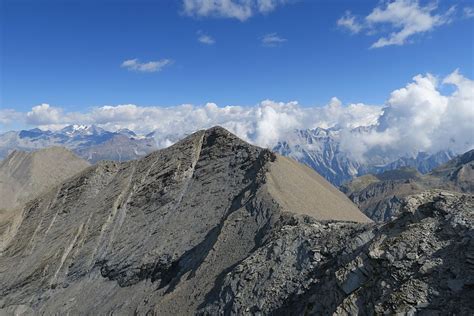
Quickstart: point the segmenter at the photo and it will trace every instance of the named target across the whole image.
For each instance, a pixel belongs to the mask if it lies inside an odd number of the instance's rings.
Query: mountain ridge
[[[378,173],[403,167],[410,167],[415,168],[422,173],[426,173],[455,156],[449,149],[429,154],[424,152],[400,154],[379,153],[375,152],[371,159],[354,158],[342,145],[345,136],[341,136],[341,130],[337,128],[315,128],[303,130],[298,129],[284,133],[279,141],[270,146],[272,150],[282,155],[287,156],[305,164],[315,170],[334,185],[338,186],[354,177],[369,173]],[[157,149],[167,147],[180,139],[180,133],[164,134],[156,130],[144,135],[140,135],[128,129],[122,129],[112,132],[93,125],[70,125],[58,131],[43,131],[38,128],[0,134],[0,158],[5,156],[13,149],[17,149],[29,151],[53,145],[63,146],[73,151],[78,155],[92,163],[102,160],[108,160],[125,161],[140,158]],[[369,132],[375,127],[371,126],[365,126],[352,129],[349,134],[360,135]]]

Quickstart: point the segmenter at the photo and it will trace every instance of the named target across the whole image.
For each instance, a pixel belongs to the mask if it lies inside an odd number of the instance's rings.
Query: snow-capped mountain
[[[404,167],[415,168],[422,173],[426,173],[453,158],[455,154],[449,151],[442,151],[435,154],[419,153],[401,155],[374,152],[369,159],[360,160],[354,157],[342,148],[341,141],[345,135],[336,128],[325,129],[321,128],[295,130],[284,135],[283,140],[279,141],[272,149],[276,152],[292,158],[311,167],[332,183],[337,186],[355,177],[368,173],[379,173]],[[37,129],[8,132],[0,135],[0,159],[4,158],[14,149],[28,151],[54,146],[63,146],[73,151],[81,157],[93,163],[100,160],[111,160],[124,161],[138,158],[160,148],[167,147],[171,145],[184,135],[177,134],[162,135],[155,131],[145,135],[139,135],[128,129],[121,129],[115,132],[105,130],[97,126],[77,125],[70,125],[58,131],[45,131]],[[363,135],[371,130],[371,126],[356,128],[350,132]]]
[[[328,129],[318,128],[313,129],[301,130],[295,130],[286,136],[284,141],[280,141],[273,149],[276,152],[294,159],[311,167],[333,184],[337,186],[357,176],[369,173],[379,173],[404,167],[408,167],[416,169],[422,173],[426,173],[455,157],[455,153],[448,150],[432,154],[421,152],[398,156],[393,153],[389,154],[385,153],[375,153],[368,159],[358,159],[354,157],[349,153],[341,148],[341,140],[343,136],[340,130],[333,128]],[[362,134],[370,131],[371,127],[354,128],[350,133],[355,133]]]
[[[288,135],[284,141],[280,141],[272,150],[282,155],[290,157],[309,166],[323,176],[332,183],[338,185],[358,175],[361,165],[355,160],[349,158],[347,154],[341,151],[340,146],[340,135],[337,130],[317,128],[310,130],[296,130],[292,133]]]
[[[156,143],[153,137],[139,136],[132,131],[128,130],[120,130],[116,132],[107,131],[97,126],[75,125],[70,125],[58,131],[44,131],[37,128],[29,130],[15,131],[8,132],[0,135],[0,159],[5,157],[13,150],[18,150],[29,151],[54,146],[63,146],[73,151],[81,157],[93,163],[99,160],[111,160],[124,161],[138,158],[147,154],[157,149]]]

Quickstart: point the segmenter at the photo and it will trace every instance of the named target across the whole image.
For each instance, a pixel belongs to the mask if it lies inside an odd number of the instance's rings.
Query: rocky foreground
[[[159,315],[226,314],[302,314],[329,315],[403,313],[470,315],[474,310],[474,199],[472,195],[439,191],[427,192],[405,199],[400,218],[385,224],[374,224],[341,193],[308,168],[263,149],[248,145],[220,127],[193,134],[170,148],[153,153],[140,160],[124,163],[102,162],[85,170],[24,206],[19,215],[19,226],[0,256],[0,314],[155,314]]]

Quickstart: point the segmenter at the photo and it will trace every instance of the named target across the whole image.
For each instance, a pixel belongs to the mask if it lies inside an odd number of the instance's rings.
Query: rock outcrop
[[[397,219],[387,224],[371,226],[336,222],[318,222],[306,217],[282,217],[278,223],[280,227],[274,231],[267,243],[261,247],[223,276],[222,282],[209,297],[210,302],[201,308],[204,314],[347,315],[379,315],[383,314],[412,315],[471,315],[474,311],[474,229],[474,196],[456,193],[432,191],[409,197],[405,202],[402,215]]]

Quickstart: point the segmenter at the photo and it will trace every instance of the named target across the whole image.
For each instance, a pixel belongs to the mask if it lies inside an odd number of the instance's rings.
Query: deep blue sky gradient
[[[215,102],[220,105],[253,105],[265,99],[280,101],[296,100],[305,105],[324,105],[335,95],[345,103],[362,102],[369,104],[382,104],[393,90],[402,87],[416,74],[429,72],[443,77],[457,68],[467,77],[474,78],[473,57],[474,19],[458,19],[451,24],[442,26],[427,34],[413,37],[413,43],[397,46],[369,49],[380,35],[351,34],[337,27],[336,22],[347,9],[358,15],[367,15],[377,5],[378,1],[321,1],[303,0],[281,7],[266,15],[257,15],[243,22],[233,19],[211,18],[193,18],[181,14],[181,2],[168,0],[145,1],[67,0],[60,1],[30,0],[0,0],[2,4],[0,20],[2,29],[0,107],[26,111],[36,104],[47,103],[74,111],[82,111],[89,107],[130,103],[141,105],[157,105],[170,106],[184,103],[201,104]],[[175,62],[158,73],[137,73],[120,67],[122,61],[134,58],[146,61],[168,58]],[[260,39],[266,34],[275,32],[288,41],[277,47],[263,47]],[[215,45],[204,45],[198,42],[196,33],[200,30],[216,39]],[[461,7],[470,1],[445,1],[440,4],[441,9],[456,3]]]

